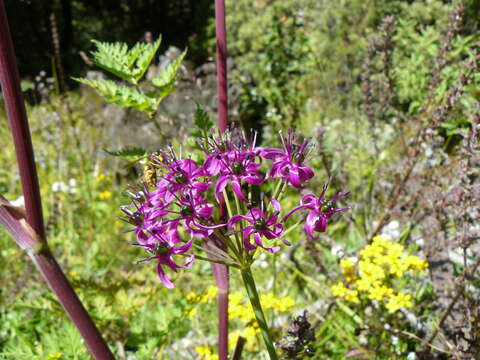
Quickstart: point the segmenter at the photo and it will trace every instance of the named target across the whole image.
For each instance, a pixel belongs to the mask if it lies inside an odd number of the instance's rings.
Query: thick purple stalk
[[[30,254],[30,256],[40,271],[43,277],[50,287],[56,294],[62,306],[79,331],[84,340],[87,347],[96,360],[114,360],[114,357],[101,335],[99,331],[93,322],[74,291],[56,260],[47,246],[41,252],[34,254]]]
[[[226,36],[225,13],[225,4],[224,0],[215,0],[216,41],[217,88],[218,104],[218,125],[220,133],[227,129],[228,117],[227,73],[227,57]],[[229,293],[228,266],[212,263],[212,269],[215,277],[218,290],[218,310],[219,326],[218,324],[219,335],[218,350],[219,360],[228,360],[228,291]],[[222,206],[222,212],[225,212],[224,206]]]
[[[108,347],[103,340],[98,330],[95,326],[73,290],[47,245],[46,241],[39,236],[25,220],[25,214],[22,209],[11,206],[9,202],[0,195],[0,224],[3,225],[12,236],[17,244],[22,250],[26,251],[40,271],[43,277],[50,287],[57,295],[61,304],[78,329],[95,359],[108,360],[114,359]]]
[[[228,274],[229,270],[227,266],[215,263],[211,263],[212,268],[216,281],[218,292],[218,319],[219,341],[218,345],[219,357],[220,360],[228,360],[228,301],[229,285]]]
[[[227,80],[227,50],[226,35],[225,12],[225,4],[224,0],[215,0],[215,10],[216,32],[216,52],[217,74],[218,113],[218,125],[221,132],[225,132],[228,122],[228,103]]]
[[[0,0],[0,78],[4,100],[12,132],[19,168],[22,185],[23,193],[25,200],[27,221],[36,232],[43,238],[45,238],[44,226],[39,188],[38,179],[36,171],[32,145],[23,98],[20,86],[19,78],[14,51],[9,29],[3,0]]]
[[[40,271],[45,280],[56,294],[65,310],[80,332],[89,350],[96,359],[107,360],[114,359],[114,357],[84,308],[49,249],[45,240],[45,233],[37,173],[35,165],[33,149],[19,78],[13,46],[7,20],[4,2],[0,0],[0,79],[6,108],[11,127],[19,168],[26,208],[26,221],[31,229],[30,233],[35,235],[36,240],[31,240],[31,243],[37,245],[33,248],[25,248],[15,235],[17,243],[27,250],[30,256]]]

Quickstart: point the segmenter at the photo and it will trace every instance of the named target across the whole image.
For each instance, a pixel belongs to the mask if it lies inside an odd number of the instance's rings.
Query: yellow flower
[[[346,300],[350,302],[357,303],[357,305],[360,301],[358,295],[358,291],[356,290],[349,290],[349,292],[344,296],[345,300]]]
[[[246,346],[249,351],[253,351],[256,348],[257,336],[259,334],[260,330],[257,325],[251,325],[246,327],[243,331],[238,330],[234,331],[229,334],[229,348],[234,349],[237,343],[240,336],[246,339]]]
[[[186,297],[187,301],[193,303],[191,302],[196,302],[198,299],[198,295],[194,292],[193,291],[188,294],[187,295]]]
[[[237,291],[229,294],[229,304],[232,305],[236,305],[241,303],[244,298],[244,296],[241,291]]]
[[[347,258],[346,259],[342,259],[340,263],[340,268],[342,269],[343,275],[347,282],[351,282],[358,278],[355,272],[355,264],[351,259]]]
[[[337,297],[343,297],[345,300],[356,303],[359,303],[358,291],[347,288],[342,282],[338,283],[332,287],[332,295],[333,295]]]
[[[294,300],[289,296],[277,298],[271,292],[266,294],[262,294],[260,297],[261,304],[264,309],[272,309],[278,312],[286,312],[290,308],[294,306],[295,304]]]
[[[57,360],[62,358],[63,356],[63,354],[61,353],[53,353],[55,354],[51,354],[45,359],[48,360]]]
[[[406,294],[400,293],[396,295],[392,295],[388,302],[387,301],[386,307],[390,313],[393,313],[399,310],[400,308],[405,307],[409,308],[413,306],[413,304],[411,300],[411,294]]]
[[[240,330],[236,330],[234,331],[229,333],[229,338],[228,343],[229,341],[229,347],[232,349],[234,349],[238,341],[238,339],[241,335],[243,338],[243,335],[241,331]]]
[[[364,261],[363,260],[359,262],[359,269],[360,277],[363,278],[369,278],[373,280],[380,280],[385,278],[386,276],[385,272],[382,266],[376,264],[368,260]]]
[[[96,181],[99,182],[106,180],[108,180],[108,176],[103,173],[101,173],[96,176]]]
[[[100,201],[101,199],[102,201],[112,197],[112,193],[111,192],[107,190],[107,191],[100,192],[99,197]]]
[[[384,285],[380,285],[382,286],[374,286],[369,289],[368,294],[369,299],[374,300],[380,301],[386,297],[393,295],[393,289],[389,288]]]
[[[246,306],[244,306],[240,304],[231,304],[230,303],[228,313],[229,311],[229,316],[232,318],[238,318],[244,322],[247,323],[255,319],[255,317],[252,309]]]
[[[344,295],[349,289],[345,286],[343,282],[338,282],[336,285],[332,286],[331,291],[332,289],[332,295],[338,297],[343,297]]]
[[[192,308],[192,309],[185,311],[185,314],[190,318],[194,317],[197,313],[197,309],[196,308]]]
[[[196,347],[195,350],[197,353],[198,354],[202,356],[200,359],[203,360],[218,360],[218,356],[212,353],[212,351],[210,347],[204,346],[199,346],[201,347]]]
[[[410,255],[405,258],[405,262],[409,265],[408,266],[414,270],[423,270],[427,268],[428,267],[428,263],[424,260],[419,258],[419,257],[412,255]]]
[[[344,271],[350,271],[354,269],[355,265],[353,261],[349,258],[345,258],[340,261],[340,268]]]
[[[202,295],[200,299],[197,301],[200,303],[206,303],[210,301],[216,297],[217,295],[217,287],[213,285],[212,285],[208,287],[204,295]]]
[[[390,313],[396,312],[400,308],[413,306],[411,295],[402,293],[396,294],[390,284],[391,280],[403,276],[407,271],[414,270],[422,270],[428,267],[428,263],[416,256],[407,253],[403,245],[392,241],[387,236],[379,235],[372,238],[372,243],[364,247],[360,252],[360,260],[356,263],[350,259],[341,259],[340,266],[345,283],[341,281],[332,287],[332,294],[354,303],[359,303],[360,297],[364,296],[371,300],[382,301]],[[358,273],[354,270],[358,268]]]

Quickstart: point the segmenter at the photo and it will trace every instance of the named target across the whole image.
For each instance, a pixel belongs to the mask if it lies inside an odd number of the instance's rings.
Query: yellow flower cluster
[[[238,330],[232,331],[229,335],[229,346],[233,350],[240,336],[246,339],[246,347],[249,351],[253,351],[257,345],[258,335],[260,332],[252,307],[246,296],[240,291],[229,293],[229,306],[228,310],[230,319],[239,319],[242,324],[242,330]],[[272,310],[279,313],[287,311],[295,305],[294,300],[289,296],[276,298],[272,293],[260,294],[260,301],[264,310]],[[215,298],[217,294],[217,288],[214,286],[209,286],[204,294],[199,294],[191,291],[187,296],[188,303],[205,303],[209,302]],[[201,351],[208,352],[207,347],[200,347],[195,349],[198,354],[202,355],[201,360],[213,360],[215,355],[198,352]],[[186,312],[186,316],[193,317],[198,311],[194,308]]]
[[[201,357],[199,358],[202,360],[218,360],[218,355],[214,354],[213,353],[211,348],[207,346],[199,346],[201,347],[196,347],[195,350]]]
[[[110,180],[110,177],[107,175],[103,173],[100,173],[96,176],[96,180],[97,182],[108,181]]]
[[[379,235],[374,238],[371,244],[367,245],[364,249],[360,251],[360,261],[355,261],[348,259],[342,259],[340,265],[345,283],[342,281],[332,287],[332,295],[343,298],[347,301],[355,303],[359,303],[362,296],[366,296],[369,300],[376,300],[383,303],[389,312],[393,313],[404,307],[409,307],[413,306],[411,295],[400,293],[395,293],[394,289],[391,287],[393,279],[402,277],[407,271],[414,270],[419,271],[428,268],[428,263],[416,256],[407,254],[402,245],[391,241],[385,236]]]
[[[242,292],[239,291],[229,294],[229,316],[231,319],[238,318],[243,323],[244,329],[233,331],[229,336],[229,345],[232,349],[236,346],[239,336],[246,338],[246,347],[250,352],[255,348],[256,344],[257,336],[260,332],[253,310],[250,302],[246,301]],[[294,300],[289,296],[277,298],[272,293],[260,294],[260,301],[264,310],[270,309],[276,312],[286,312],[295,305]]]
[[[193,303],[207,303],[215,299],[217,295],[217,287],[212,285],[208,287],[207,288],[204,294],[198,294],[192,291],[186,297],[188,302]]]
[[[99,199],[102,201],[108,199],[112,197],[112,192],[107,190],[108,191],[103,191],[99,193]]]

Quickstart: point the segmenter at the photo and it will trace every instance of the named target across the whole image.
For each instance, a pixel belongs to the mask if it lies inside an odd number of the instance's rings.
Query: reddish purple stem
[[[7,113],[10,123],[18,162],[26,209],[26,220],[41,239],[45,239],[45,233],[38,179],[35,164],[33,149],[18,73],[13,45],[7,20],[6,12],[3,0],[0,0],[0,80]],[[46,244],[38,251],[29,253],[45,280],[56,294],[65,310],[78,329],[95,359],[108,360],[114,359],[113,355],[78,298]]]
[[[228,121],[228,103],[227,80],[227,54],[226,35],[225,12],[225,4],[224,0],[215,0],[216,39],[216,50],[217,72],[217,83],[218,105],[218,124],[220,132],[224,132],[226,130]]]
[[[33,149],[23,98],[20,86],[19,76],[4,5],[3,0],[0,1],[0,78],[7,114],[9,119],[17,156],[22,186],[26,207],[26,217],[28,222],[41,238],[45,238],[44,226],[38,180],[35,164]]]
[[[224,0],[215,0],[216,43],[217,85],[218,107],[218,123],[219,131],[223,133],[227,129],[228,117],[227,71],[227,55],[226,36],[225,13],[225,4]],[[212,268],[216,281],[218,292],[219,341],[218,346],[219,356],[219,360],[228,360],[228,293],[229,289],[228,270],[228,266],[212,263]],[[221,210],[225,212],[224,205]]]

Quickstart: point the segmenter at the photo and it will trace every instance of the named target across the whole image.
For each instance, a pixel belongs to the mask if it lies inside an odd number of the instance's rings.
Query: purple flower
[[[325,184],[319,197],[316,196],[310,193],[302,196],[301,205],[295,208],[285,215],[283,222],[294,213],[299,210],[304,209],[308,209],[309,213],[306,219],[305,226],[305,230],[310,237],[313,237],[313,232],[325,232],[328,220],[336,213],[348,210],[348,207],[340,208],[334,208],[335,202],[340,198],[348,195],[350,191],[341,192],[336,195],[330,200],[325,200],[324,197],[329,184]]]
[[[166,266],[175,272],[179,269],[191,266],[194,260],[194,254],[187,256],[185,263],[182,265],[178,265],[173,258],[176,255],[183,255],[191,248],[193,241],[191,240],[183,244],[179,244],[180,240],[176,226],[171,226],[166,232],[158,234],[155,238],[157,240],[155,243],[141,246],[154,255],[140,261],[141,262],[153,260],[157,260],[157,272],[162,283],[168,288],[174,288],[175,286],[169,279],[162,266]]]
[[[255,162],[255,153],[252,151],[241,152],[237,151],[230,151],[222,158],[223,167],[217,180],[215,190],[215,197],[218,202],[220,202],[220,195],[230,181],[231,182],[232,188],[236,196],[244,202],[248,202],[248,200],[242,192],[241,187],[241,180],[252,185],[260,185],[264,181],[258,171],[260,164]]]
[[[204,197],[191,191],[189,194],[186,194],[179,198],[177,197],[175,204],[180,209],[177,211],[170,210],[171,213],[179,216],[170,221],[185,221],[185,227],[186,231],[197,237],[202,238],[210,235],[213,231],[215,229],[225,226],[225,224],[212,224],[211,219],[214,209],[213,205],[209,204]]]
[[[156,193],[168,203],[170,203],[174,198],[176,193],[181,193],[191,189],[196,193],[202,193],[208,190],[210,186],[210,182],[204,182],[198,181],[198,178],[204,177],[208,175],[203,169],[198,167],[194,161],[190,159],[180,159],[180,160],[157,162],[162,165],[167,172],[163,177],[161,181],[156,184],[157,188]]]
[[[127,192],[134,203],[130,205],[121,207],[122,212],[128,217],[124,219],[122,219],[135,227],[131,231],[135,232],[137,240],[140,245],[147,245],[155,242],[155,234],[164,232],[166,224],[160,220],[169,213],[167,206],[154,192],[148,193],[145,188],[141,191],[137,191],[134,187],[130,187],[132,191]]]
[[[292,130],[289,130],[288,137],[286,140],[281,136],[283,147],[283,151],[275,148],[269,148],[261,149],[260,156],[265,158],[274,160],[269,173],[269,177],[274,178],[279,177],[291,185],[297,188],[303,188],[302,183],[311,179],[314,174],[310,168],[304,165],[313,148],[313,147],[308,140],[304,140],[301,145],[298,144],[297,139]]]
[[[251,224],[237,231],[230,233],[229,235],[240,232],[243,232],[243,242],[246,249],[250,251],[255,250],[255,246],[250,242],[250,237],[252,234],[256,245],[259,246],[272,253],[277,252],[280,248],[280,246],[276,246],[272,248],[263,247],[262,236],[265,236],[267,239],[272,240],[280,237],[283,232],[283,225],[278,223],[278,215],[280,212],[280,204],[274,199],[269,200],[275,209],[274,215],[268,217],[262,209],[254,208],[249,210],[249,214],[245,216],[241,215],[233,215],[228,222],[228,228],[234,228],[242,219]]]

